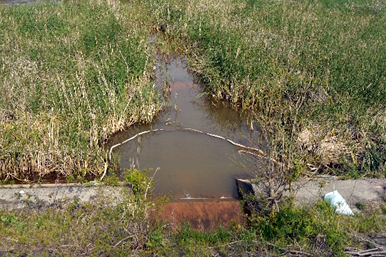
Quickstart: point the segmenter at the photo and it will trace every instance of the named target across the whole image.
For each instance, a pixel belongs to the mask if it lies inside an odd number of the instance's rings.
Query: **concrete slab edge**
[[[348,180],[341,180],[336,177],[329,178],[303,179],[295,183],[294,186],[296,188],[294,196],[296,205],[308,205],[323,199],[325,194],[337,190],[343,197],[353,211],[360,211],[355,207],[359,204],[366,206],[378,206],[381,204],[386,203],[386,179],[370,179]],[[246,179],[236,179],[237,186],[242,193],[256,195],[258,184],[252,182],[252,180]]]
[[[27,185],[7,186],[9,185],[0,186],[0,209],[22,209],[27,208],[29,209],[45,207],[67,203],[74,203],[79,204],[88,202],[92,202],[97,200],[101,201],[105,200],[110,204],[116,204],[122,201],[124,197],[121,190],[127,186],[120,186],[117,187],[100,185],[94,186],[87,184],[79,185],[81,184],[45,184],[43,185],[37,185],[31,186]]]

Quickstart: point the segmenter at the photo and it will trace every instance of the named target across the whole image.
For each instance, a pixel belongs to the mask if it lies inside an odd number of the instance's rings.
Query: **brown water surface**
[[[249,173],[238,164],[239,160],[238,149],[227,141],[201,134],[187,131],[178,131],[178,128],[183,127],[193,128],[204,132],[211,133],[225,137],[242,144],[249,144],[245,136],[252,137],[258,133],[249,129],[246,122],[247,118],[223,103],[214,104],[205,96],[199,97],[203,91],[186,68],[186,64],[184,58],[172,58],[169,63],[161,62],[157,67],[157,84],[160,88],[164,83],[165,79],[169,79],[171,84],[170,105],[156,120],[153,124],[144,126],[135,126],[113,137],[110,144],[118,143],[142,131],[163,128],[171,131],[156,132],[147,134],[125,144],[113,151],[119,154],[121,159],[120,165],[122,169],[131,168],[158,170],[154,178],[155,184],[155,195],[162,195],[170,193],[175,199],[182,198],[190,199],[205,198],[238,198],[235,177],[252,177]]]

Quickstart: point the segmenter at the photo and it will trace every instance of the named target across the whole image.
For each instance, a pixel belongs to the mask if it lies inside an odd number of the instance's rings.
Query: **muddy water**
[[[166,79],[170,81],[169,107],[161,114],[153,124],[146,126],[136,126],[112,138],[111,144],[118,143],[142,131],[162,128],[170,131],[155,132],[147,134],[125,144],[113,151],[119,154],[121,160],[120,164],[122,169],[131,168],[158,170],[154,178],[156,195],[171,194],[174,199],[190,198],[238,198],[235,177],[248,177],[252,176],[239,164],[239,155],[235,146],[226,141],[205,135],[188,131],[181,131],[177,129],[187,127],[222,136],[242,144],[248,144],[246,137],[256,136],[256,132],[247,127],[246,118],[241,116],[238,112],[231,109],[223,103],[214,104],[206,97],[202,95],[202,88],[194,80],[193,76],[187,71],[184,59],[178,58],[172,58],[169,63],[161,62],[157,67],[157,83],[160,88]]]

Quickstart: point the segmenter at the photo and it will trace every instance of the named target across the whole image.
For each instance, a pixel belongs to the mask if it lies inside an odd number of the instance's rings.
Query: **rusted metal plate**
[[[231,224],[243,224],[243,213],[240,206],[240,201],[232,199],[233,200],[176,200],[164,206],[161,215],[161,219],[168,221],[172,229],[176,229],[180,225],[184,223],[190,223],[191,227],[199,230],[206,231],[220,228],[221,227],[227,227]]]

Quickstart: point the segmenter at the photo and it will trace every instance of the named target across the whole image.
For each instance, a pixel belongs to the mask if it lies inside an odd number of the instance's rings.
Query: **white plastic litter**
[[[337,214],[351,215],[353,216],[354,214],[348,205],[345,200],[336,189],[335,191],[328,193],[325,195],[324,199],[334,207]]]

